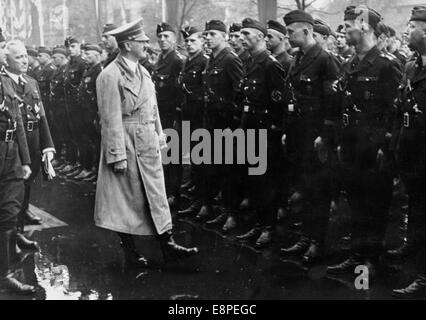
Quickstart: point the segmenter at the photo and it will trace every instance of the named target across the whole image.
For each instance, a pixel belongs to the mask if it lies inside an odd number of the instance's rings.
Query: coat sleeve
[[[40,98],[39,104],[40,112],[39,110],[40,118],[39,122],[40,124],[39,134],[40,136],[40,142],[41,152],[50,151],[56,152],[55,151],[54,145],[50,130],[49,125],[47,121],[46,115],[43,103],[41,99]],[[41,92],[37,82],[34,81],[34,85],[36,86],[37,92]]]
[[[18,146],[19,146],[19,151],[22,164],[23,165],[31,165],[31,160],[27,141],[21,113],[19,109],[18,102],[15,100],[13,103],[17,111],[16,116],[17,129],[16,130]]]
[[[277,61],[271,63],[267,71],[267,86],[269,90],[269,105],[271,109],[271,129],[273,129],[281,134],[285,133],[285,110],[286,112],[285,94],[284,90],[286,85],[285,80],[285,72],[281,64]]]
[[[97,80],[97,94],[100,120],[101,126],[102,144],[107,165],[108,164],[113,164],[127,159],[126,153],[125,138],[122,120],[121,97],[119,86],[119,75],[115,75],[109,72],[102,72]]]

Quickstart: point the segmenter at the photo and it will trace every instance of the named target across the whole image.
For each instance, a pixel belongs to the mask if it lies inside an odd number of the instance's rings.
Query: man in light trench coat
[[[133,236],[157,235],[160,242],[164,258],[166,262],[198,254],[198,248],[185,248],[176,244],[172,236],[172,220],[166,194],[160,148],[160,144],[166,144],[159,116],[154,85],[148,72],[137,62],[145,56],[145,48],[149,40],[143,30],[143,20],[140,19],[113,30],[108,33],[116,38],[121,52],[114,61],[103,70],[97,81],[97,91],[102,139],[102,146],[96,196],[95,213],[96,226],[117,232],[128,264],[144,267],[148,266],[148,261],[137,252]]]

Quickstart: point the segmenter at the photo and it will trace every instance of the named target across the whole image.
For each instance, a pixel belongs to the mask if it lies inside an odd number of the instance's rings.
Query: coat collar
[[[363,60],[359,61],[358,55],[354,55],[350,62],[350,69],[349,73],[356,73],[361,71],[374,65],[374,61],[383,53],[376,47],[378,46],[374,46],[366,55]]]
[[[199,51],[201,52],[199,52],[191,59],[188,58],[186,61],[185,65],[185,69],[189,69],[190,68],[197,63],[201,61],[201,57],[202,58],[204,54],[202,50]]]
[[[263,50],[255,55],[255,56],[250,59],[252,59],[248,65],[247,70],[247,74],[245,75],[248,75],[255,71],[256,70],[258,65],[261,64],[268,58],[269,54],[266,50]]]
[[[293,70],[293,74],[298,73],[312,64],[321,53],[323,50],[320,45],[316,44],[314,46],[309,49],[303,57],[302,57],[299,65],[294,67]],[[298,52],[298,55],[303,54],[300,52],[302,51]],[[296,62],[297,60],[297,56],[294,60]]]
[[[131,70],[123,58],[122,54],[120,53],[117,57],[117,59],[115,60],[123,76],[126,77],[127,80],[133,80],[135,77],[136,79],[136,74]]]
[[[423,66],[423,63],[421,55],[418,55],[415,61],[413,61],[413,68],[415,68],[414,73],[413,71],[414,75],[412,79],[411,78],[411,83],[414,84],[421,81],[426,79],[426,66]]]
[[[219,62],[222,61],[225,56],[230,52],[231,52],[231,49],[227,47],[226,47],[221,51],[220,51],[218,55],[215,58],[212,53],[210,56],[210,61],[211,61],[210,65],[214,65]]]

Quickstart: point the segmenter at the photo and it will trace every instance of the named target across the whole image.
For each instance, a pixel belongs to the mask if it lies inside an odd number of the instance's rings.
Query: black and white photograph
[[[426,86],[426,2],[417,0],[0,0],[0,300],[119,300],[164,301],[154,311],[167,318],[248,318],[267,314],[263,302],[291,300],[426,300]]]

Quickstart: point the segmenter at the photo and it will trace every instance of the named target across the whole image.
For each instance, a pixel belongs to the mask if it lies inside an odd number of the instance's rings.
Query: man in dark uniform
[[[282,184],[281,168],[283,161],[282,138],[284,134],[285,98],[285,79],[286,75],[283,66],[267,51],[265,40],[268,31],[260,22],[247,17],[242,23],[243,28],[241,32],[244,48],[249,51],[251,57],[245,74],[242,80],[242,90],[244,95],[243,104],[242,126],[243,130],[267,130],[267,141],[258,141],[258,143],[267,143],[267,170],[265,174],[248,177],[250,193],[250,199],[256,212],[256,226],[245,234],[236,238],[242,240],[256,240],[256,247],[263,247],[271,244],[275,223],[276,214],[281,196]]]
[[[337,53],[339,58],[339,62],[342,64],[346,62],[350,58],[354,55],[355,51],[352,47],[348,46],[346,40],[346,30],[344,26],[345,25],[339,25],[336,31],[336,46],[338,51]]]
[[[104,26],[102,34],[102,40],[108,53],[108,56],[104,63],[104,67],[108,66],[111,62],[115,60],[120,51],[116,40],[114,36],[110,35],[109,32],[117,28],[118,27],[114,24],[109,23]]]
[[[31,47],[27,47],[28,59],[28,70],[27,74],[31,77],[35,79],[37,79],[37,78],[41,72],[42,67],[41,67],[39,62],[37,58],[38,54],[37,50]]]
[[[71,131],[70,152],[67,152],[67,159],[70,163],[70,165],[59,171],[70,178],[77,176],[83,169],[81,165],[81,160],[80,145],[82,145],[81,124],[82,126],[82,110],[81,105],[79,102],[79,89],[82,78],[87,66],[86,62],[81,58],[81,46],[79,40],[72,36],[68,36],[65,41],[65,45],[68,50],[70,58],[69,62],[67,65],[65,75],[65,93],[67,117]]]
[[[87,44],[84,49],[84,60],[88,63],[88,67],[84,73],[79,91],[82,111],[84,115],[80,129],[80,133],[82,136],[80,150],[81,153],[80,158],[83,169],[80,174],[74,177],[75,180],[83,180],[87,182],[92,182],[96,180],[96,169],[99,161],[100,147],[100,138],[98,112],[96,88],[96,81],[103,68],[101,62],[101,56],[102,51],[99,46]]]
[[[389,26],[388,25],[389,33],[388,46],[387,48],[388,52],[394,55],[401,63],[404,67],[407,61],[407,57],[399,50],[398,43],[400,43],[397,38],[395,29]]]
[[[23,199],[24,191],[24,179],[28,179],[31,174],[31,170],[30,166],[31,162],[21,114],[15,94],[14,88],[8,80],[4,81],[4,77],[3,72],[0,76],[1,85],[0,124],[0,289],[6,289],[9,291],[20,294],[31,294],[35,293],[35,287],[21,284],[14,276],[14,272],[13,267],[15,260],[17,240],[17,217],[20,210]],[[3,55],[3,48],[0,48],[0,54]]]
[[[249,53],[244,48],[242,44],[241,35],[241,31],[242,27],[241,23],[232,23],[230,27],[229,28],[229,43],[235,52],[239,57],[242,63],[244,68],[247,64],[250,57]]]
[[[158,105],[162,124],[165,129],[173,128],[175,124],[180,121],[180,115],[177,111],[177,107],[182,104],[183,94],[179,86],[178,79],[185,60],[184,56],[177,52],[176,47],[176,34],[174,29],[168,23],[162,23],[157,26],[157,35],[158,41],[161,51],[158,61],[154,68],[152,76],[156,89]],[[180,187],[182,174],[180,165],[171,164],[165,167],[166,186],[169,199],[169,203],[171,207],[177,207],[179,203]]]
[[[8,64],[4,72],[3,81],[9,81],[11,86],[15,87],[16,98],[19,102],[28,144],[31,161],[31,167],[32,175],[25,183],[25,192],[21,210],[18,217],[20,236],[22,244],[21,247],[32,249],[37,249],[36,243],[27,242],[22,235],[25,222],[33,224],[39,224],[41,219],[33,215],[29,210],[31,187],[35,180],[40,170],[42,157],[44,162],[52,161],[54,156],[55,151],[41,96],[39,87],[36,80],[27,75],[28,63],[26,59],[26,49],[22,42],[18,41],[10,41],[7,46],[6,55]]]
[[[242,63],[237,54],[227,47],[226,40],[226,34],[227,30],[225,25],[222,21],[216,20],[212,20],[206,23],[204,34],[207,46],[212,51],[209,62],[206,67],[203,78],[204,82],[205,105],[204,122],[205,127],[212,135],[215,129],[236,129],[236,124],[235,118],[239,113],[241,102],[240,82],[243,76],[243,68]],[[231,184],[233,177],[232,167],[228,165],[206,165],[203,167],[202,202],[202,207],[196,218],[197,220],[202,221],[206,220],[213,215],[213,210],[212,206],[216,195],[222,190],[222,193],[225,210],[214,223],[225,222],[228,215],[227,210],[233,210],[234,205],[231,203],[236,200],[232,193]]]
[[[180,78],[180,84],[183,91],[184,97],[182,108],[182,121],[189,121],[192,131],[203,127],[204,103],[203,78],[203,73],[206,67],[209,58],[203,53],[203,36],[201,31],[194,27],[188,27],[181,31],[184,38],[188,54],[188,58],[185,63]],[[191,184],[195,189],[195,198],[192,204],[185,210],[179,212],[179,214],[188,215],[197,214],[201,208],[200,198],[201,200],[200,192],[202,177],[202,173],[199,166],[191,164],[191,180],[186,189],[189,189]]]
[[[267,31],[266,42],[267,48],[283,67],[287,75],[291,64],[293,59],[291,55],[289,55],[286,49],[288,41],[287,30],[285,26],[278,22],[274,20],[269,20],[267,23]]]
[[[66,154],[69,149],[69,142],[71,138],[71,132],[66,112],[65,89],[65,74],[68,61],[66,55],[67,55],[66,48],[60,46],[53,49],[52,54],[53,64],[55,65],[56,69],[52,77],[50,84],[50,104],[53,121],[50,125],[52,129],[52,135],[59,159],[59,162],[53,167],[59,171],[70,165],[66,160],[67,160]]]
[[[426,6],[414,8],[405,34],[409,42],[410,47],[417,52],[416,57],[407,63],[403,84],[400,88],[401,95],[398,100],[399,114],[395,128],[395,134],[400,130],[397,154],[401,177],[409,197],[409,212],[407,234],[407,243],[404,248],[398,250],[393,254],[410,255],[419,254],[421,270],[416,280],[406,288],[392,291],[394,296],[400,298],[426,298],[426,292],[426,201],[426,116],[426,40],[424,35],[426,28]]]
[[[38,78],[34,78],[38,82],[41,92],[41,96],[45,110],[48,122],[51,125],[53,121],[52,112],[50,104],[50,83],[54,74],[56,67],[52,64],[51,57],[52,53],[51,50],[45,47],[39,47],[38,52],[38,60],[40,64],[41,70],[37,77]]]
[[[337,197],[334,187],[333,179],[336,163],[334,150],[337,113],[335,96],[332,89],[332,84],[337,78],[339,67],[335,58],[321,47],[314,39],[314,20],[310,14],[296,9],[284,17],[291,46],[301,48],[297,53],[290,71],[289,80],[294,92],[296,105],[288,104],[288,115],[292,122],[287,131],[286,148],[291,165],[292,179],[296,191],[290,199],[300,201],[303,205],[303,227],[301,240],[292,247],[280,249],[283,255],[291,255],[302,256],[306,263],[314,262],[323,257],[325,240],[328,224],[330,208]]]
[[[331,275],[348,274],[354,274],[354,269],[359,265],[369,264],[373,267],[380,267],[379,258],[383,250],[384,235],[387,227],[388,213],[392,199],[393,180],[392,155],[389,148],[390,144],[394,113],[394,102],[402,74],[399,63],[395,63],[394,58],[378,49],[375,31],[381,20],[381,15],[375,11],[364,6],[350,6],[345,11],[344,15],[345,25],[348,36],[348,44],[355,47],[356,53],[343,67],[343,78],[339,86],[343,94],[342,113],[342,132],[339,144],[339,158],[342,170],[341,175],[342,187],[347,191],[347,198],[351,211],[352,228],[351,253],[350,258],[340,264],[328,267],[327,273]],[[375,271],[386,270],[380,268]]]

